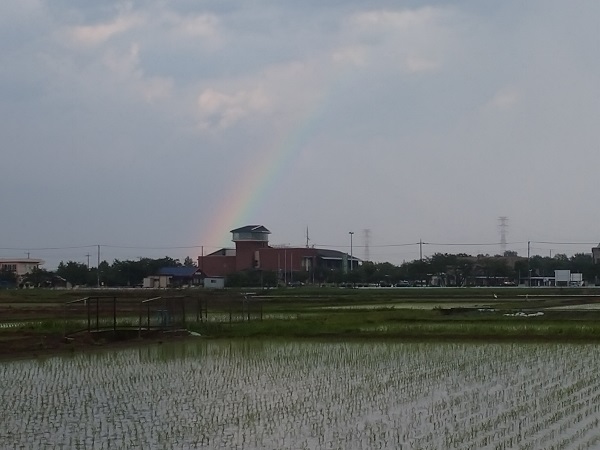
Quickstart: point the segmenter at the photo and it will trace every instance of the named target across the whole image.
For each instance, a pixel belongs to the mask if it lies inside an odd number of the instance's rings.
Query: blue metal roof
[[[163,267],[158,270],[158,275],[180,277],[192,277],[197,274],[201,274],[201,271],[197,267],[193,266],[182,266],[180,267]]]

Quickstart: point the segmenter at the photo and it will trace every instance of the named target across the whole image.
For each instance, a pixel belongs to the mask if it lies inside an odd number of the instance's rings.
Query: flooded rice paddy
[[[156,449],[375,449],[600,449],[600,346],[579,344],[441,343],[273,341],[211,341],[199,340],[130,349],[0,363],[0,449],[110,449],[133,448]]]

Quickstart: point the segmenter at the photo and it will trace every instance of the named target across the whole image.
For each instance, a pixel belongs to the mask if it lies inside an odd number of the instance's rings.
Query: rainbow
[[[206,231],[201,238],[201,242],[209,252],[215,247],[228,245],[230,237],[229,230],[248,224],[259,204],[265,200],[269,192],[278,179],[281,173],[285,173],[285,169],[291,166],[301,153],[306,144],[313,135],[321,122],[325,108],[322,101],[318,104],[322,107],[312,108],[309,114],[305,115],[299,126],[294,127],[292,131],[284,134],[270,150],[266,151],[262,158],[256,158],[256,163],[249,167],[240,176],[237,183],[233,184],[225,197],[221,199],[220,207],[212,218]]]

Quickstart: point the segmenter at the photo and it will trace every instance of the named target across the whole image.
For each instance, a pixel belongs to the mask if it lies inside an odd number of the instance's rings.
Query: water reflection
[[[0,366],[2,394],[0,413],[0,448],[247,448],[424,448],[596,448],[600,442],[600,381],[596,375],[600,367],[600,350],[597,345],[555,344],[504,344],[276,341],[213,341],[199,340],[5,363]]]

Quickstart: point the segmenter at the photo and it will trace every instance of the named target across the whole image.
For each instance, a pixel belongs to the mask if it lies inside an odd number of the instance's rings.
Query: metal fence
[[[63,311],[65,327],[65,335],[87,331],[87,333],[111,330],[115,332],[122,330],[137,330],[140,336],[146,332],[156,330],[162,331],[186,329],[191,323],[214,322],[227,322],[231,323],[263,319],[262,303],[251,294],[246,294],[222,298],[206,298],[201,295],[161,296],[141,299],[137,298],[110,296],[90,296],[66,302]]]

